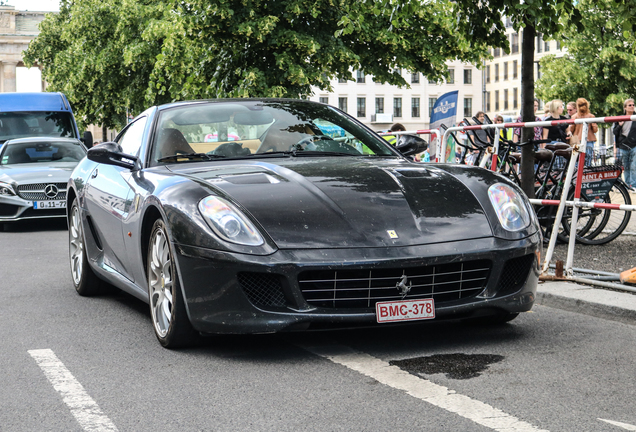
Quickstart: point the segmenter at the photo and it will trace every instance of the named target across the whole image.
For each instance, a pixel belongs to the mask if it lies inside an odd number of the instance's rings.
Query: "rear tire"
[[[79,207],[76,198],[71,205],[69,224],[69,258],[72,278],[74,286],[79,295],[88,297],[103,294],[107,291],[106,287],[106,283],[99,279],[90,267],[86,253],[84,234]]]
[[[159,342],[163,347],[171,349],[188,346],[194,343],[198,337],[189,320],[184,302],[174,259],[174,255],[164,222],[160,218],[153,224],[148,249],[147,275],[150,309],[154,332]]]

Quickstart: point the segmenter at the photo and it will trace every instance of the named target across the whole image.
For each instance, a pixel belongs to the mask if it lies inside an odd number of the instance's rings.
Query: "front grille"
[[[501,274],[497,289],[497,296],[502,296],[511,294],[517,292],[522,287],[526,280],[533,264],[535,262],[536,258],[534,254],[530,254],[524,256],[511,259],[506,262]]]
[[[306,301],[312,305],[327,308],[374,308],[377,302],[412,299],[434,298],[436,305],[475,296],[485,289],[492,263],[488,260],[477,260],[468,262],[453,263],[411,268],[356,270],[323,270],[302,272],[299,276],[299,284]],[[410,286],[410,290],[404,297],[398,287],[404,281],[403,285]]]
[[[27,184],[18,186],[18,195],[22,198],[28,200],[66,200],[66,193],[67,183],[39,183],[37,184]],[[56,187],[58,191],[57,195],[49,197],[45,194],[46,186],[52,185]]]
[[[37,210],[30,208],[23,212],[20,216],[20,218],[34,218],[66,216],[66,208],[56,209],[47,209]]]
[[[246,273],[238,273],[238,282],[251,303],[256,306],[267,307],[284,307],[287,303],[281,287],[280,277],[276,275],[261,273]]]

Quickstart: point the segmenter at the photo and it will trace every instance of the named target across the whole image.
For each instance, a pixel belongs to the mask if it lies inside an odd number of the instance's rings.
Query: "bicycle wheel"
[[[581,209],[583,215],[593,215],[593,222],[590,227],[588,223],[590,220],[577,223],[577,241],[582,244],[597,245],[609,243],[621,234],[627,226],[631,217],[631,212],[622,210],[596,209]],[[621,182],[616,182],[603,202],[614,204],[623,205],[631,205],[631,199],[629,193],[625,187]],[[571,218],[565,219],[564,217],[563,224],[564,230],[570,233],[570,222]]]

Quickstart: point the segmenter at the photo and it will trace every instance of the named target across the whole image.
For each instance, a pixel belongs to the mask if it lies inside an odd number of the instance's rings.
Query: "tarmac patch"
[[[430,375],[440,373],[444,373],[449,379],[468,379],[477,377],[492,364],[502,361],[505,357],[500,355],[478,354],[474,354],[470,355],[466,354],[457,353],[455,354],[439,354],[430,356],[407,359],[390,361],[389,363],[396,366],[405,371],[417,376]]]

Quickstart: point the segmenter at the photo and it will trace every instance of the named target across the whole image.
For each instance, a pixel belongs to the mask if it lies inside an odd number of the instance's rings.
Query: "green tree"
[[[575,8],[576,0],[497,0],[474,2],[470,0],[457,0],[460,12],[458,19],[459,25],[463,33],[491,32],[487,39],[492,46],[504,46],[506,51],[509,52],[508,44],[505,38],[505,28],[501,20],[502,16],[509,18],[516,32],[523,28],[522,42],[521,87],[521,113],[523,122],[535,121],[534,108],[534,45],[536,33],[539,32],[548,36],[557,34],[567,25],[576,27],[581,19],[579,10]],[[534,152],[531,147],[523,146],[522,151],[521,176],[522,188],[528,196],[534,197],[534,178],[533,174],[534,158]],[[533,137],[533,128],[523,128],[521,138],[522,143]]]
[[[41,32],[25,53],[25,64],[42,64],[44,77],[52,90],[66,93],[78,115],[88,123],[100,123],[110,127],[121,125],[125,120],[126,108],[138,114],[145,106],[176,100],[224,97],[302,97],[310,95],[312,86],[330,90],[329,80],[335,78],[353,79],[351,70],[361,70],[374,76],[374,81],[404,86],[408,85],[396,69],[401,68],[421,73],[431,81],[441,80],[447,72],[445,61],[455,59],[478,64],[485,55],[491,29],[477,33],[459,33],[457,27],[458,4],[450,0],[397,2],[393,0],[362,2],[354,0],[194,0],[187,2],[176,0],[62,0],[59,14],[49,15],[41,25]]]
[[[636,40],[632,31],[634,23],[625,19],[625,15],[616,6],[616,2],[608,0],[581,0],[577,6],[582,13],[581,30],[573,31],[567,27],[555,37],[559,39],[566,52],[563,57],[547,56],[541,59],[542,76],[537,83],[537,94],[545,100],[560,99],[570,102],[582,96],[590,101],[590,109],[597,116],[601,117],[622,114],[624,99],[636,96]]]

